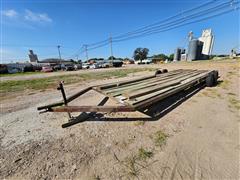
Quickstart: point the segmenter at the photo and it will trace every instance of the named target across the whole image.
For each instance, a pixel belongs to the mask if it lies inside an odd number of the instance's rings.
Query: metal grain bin
[[[198,45],[199,41],[196,39],[194,39],[189,42],[188,51],[188,55],[187,60],[189,61],[196,60],[198,55]]]
[[[175,49],[174,58],[174,60],[179,61],[181,57],[181,50],[182,49],[179,48]]]

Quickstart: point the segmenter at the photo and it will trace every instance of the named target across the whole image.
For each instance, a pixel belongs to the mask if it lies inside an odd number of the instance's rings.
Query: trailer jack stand
[[[63,98],[64,104],[65,106],[69,105],[67,103],[67,100],[65,92],[64,87],[63,88],[64,81],[60,81],[59,86],[58,85],[57,90],[60,90]],[[73,118],[70,113],[71,112],[67,112],[69,117],[69,121],[71,121]]]

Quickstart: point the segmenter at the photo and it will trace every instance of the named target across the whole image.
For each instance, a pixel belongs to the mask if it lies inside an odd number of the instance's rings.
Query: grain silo
[[[176,48],[175,51],[174,55],[174,59],[175,61],[179,61],[181,57],[181,49],[180,48]]]
[[[202,54],[206,56],[207,56],[211,55],[213,47],[214,41],[214,37],[211,29],[206,29],[202,31],[202,34],[200,38],[198,39],[202,42],[203,42]]]
[[[187,59],[188,61],[197,60],[201,59],[202,55],[202,52],[203,42],[200,41],[196,39],[193,39],[189,41],[188,51],[188,55]]]

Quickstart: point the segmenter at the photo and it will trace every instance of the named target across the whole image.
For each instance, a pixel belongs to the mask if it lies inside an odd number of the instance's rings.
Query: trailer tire
[[[163,73],[167,73],[169,71],[167,69],[163,69],[162,72]]]
[[[214,75],[211,73],[207,76],[206,81],[206,86],[209,87],[213,87],[214,85]]]
[[[217,85],[218,73],[218,71],[213,71],[214,85]]]
[[[160,70],[156,70],[155,75],[155,76],[159,74],[162,74],[162,71]]]

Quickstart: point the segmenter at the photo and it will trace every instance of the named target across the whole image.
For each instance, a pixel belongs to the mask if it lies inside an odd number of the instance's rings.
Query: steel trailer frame
[[[63,99],[62,101],[47,105],[36,108],[40,113],[49,112],[67,112],[71,122],[74,118],[69,113],[76,112],[133,112],[147,107],[170,96],[175,94],[183,90],[196,85],[203,82],[210,86],[214,85],[217,81],[218,77],[218,71],[182,69],[172,71],[168,72],[159,70],[153,75],[126,81],[122,81],[114,83],[110,83],[96,86],[92,86],[85,88],[78,92],[66,98],[65,91],[63,85],[64,82],[61,81],[57,89],[61,91]],[[70,106],[67,104],[78,98],[91,90],[95,91],[121,104],[120,106],[102,106],[104,105],[88,106],[84,105],[80,106]]]

